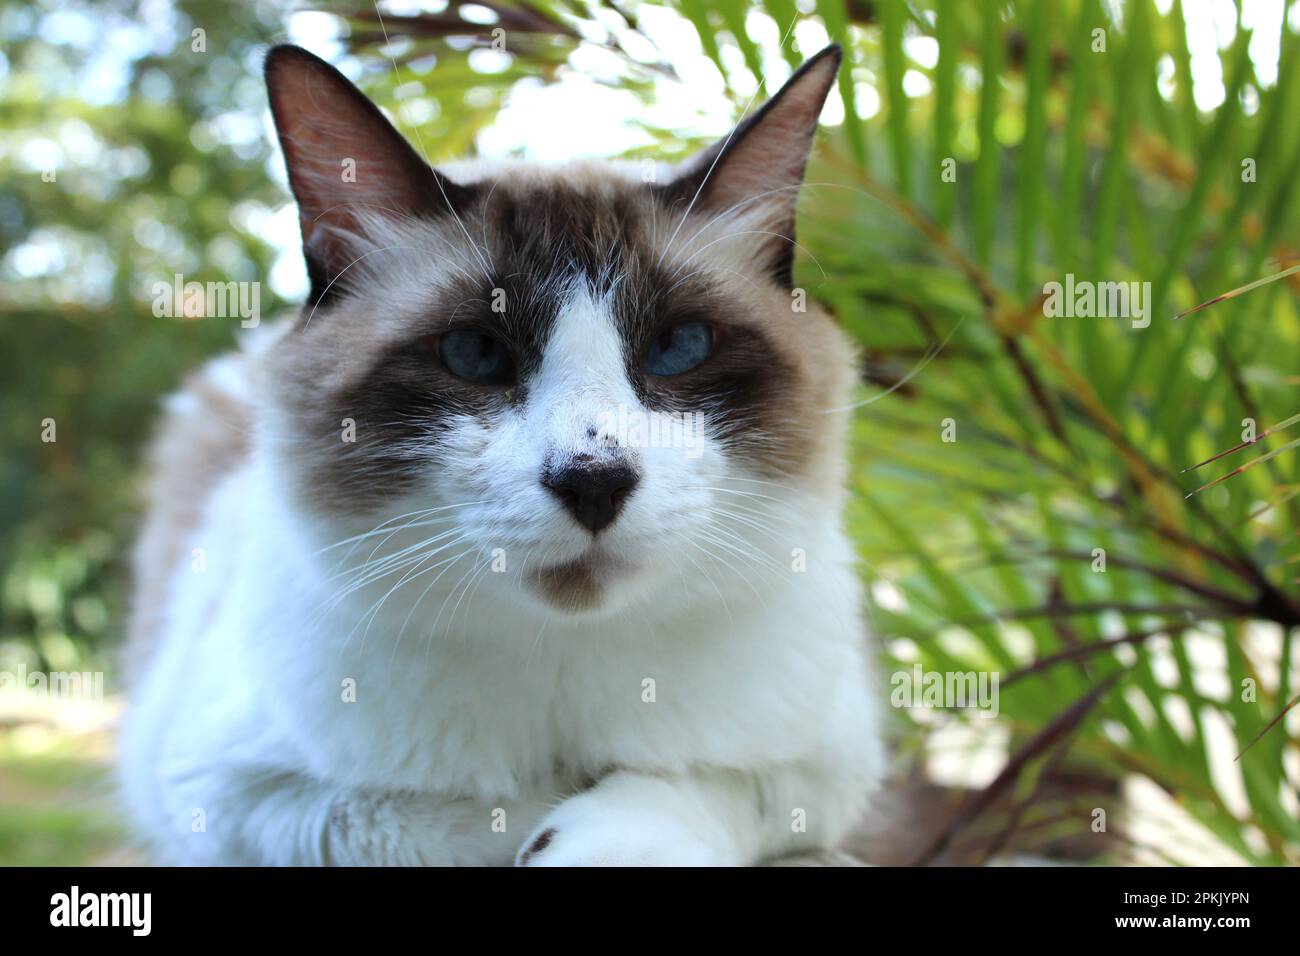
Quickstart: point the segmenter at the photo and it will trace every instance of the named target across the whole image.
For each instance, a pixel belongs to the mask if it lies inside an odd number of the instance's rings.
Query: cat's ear
[[[299,208],[304,251],[311,285],[311,304],[319,302],[335,278],[358,256],[347,239],[360,230],[356,213],[365,210],[400,217],[438,215],[465,205],[474,188],[459,186],[431,169],[373,103],[334,67],[298,46],[282,45],[271,48],[265,62],[265,76],[273,119],[286,162],[290,186]]]
[[[737,126],[727,137],[693,157],[662,191],[665,200],[686,209],[688,204],[716,215],[733,209],[751,224],[744,228],[774,232],[760,246],[774,279],[787,287],[791,285],[796,203],[821,110],[838,73],[843,54],[837,45],[830,45],[805,62],[764,106]]]

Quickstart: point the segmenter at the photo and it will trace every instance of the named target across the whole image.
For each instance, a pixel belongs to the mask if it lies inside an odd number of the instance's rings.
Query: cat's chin
[[[577,557],[560,563],[534,569],[527,577],[529,588],[550,608],[581,616],[597,614],[610,608],[610,589],[636,571],[635,565],[623,558],[593,549]]]

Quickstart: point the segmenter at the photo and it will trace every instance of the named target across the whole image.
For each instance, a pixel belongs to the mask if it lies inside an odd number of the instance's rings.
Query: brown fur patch
[[[540,590],[547,600],[558,608],[575,612],[589,610],[600,605],[605,590],[599,572],[587,559],[562,565],[535,569],[529,573],[530,579]]]

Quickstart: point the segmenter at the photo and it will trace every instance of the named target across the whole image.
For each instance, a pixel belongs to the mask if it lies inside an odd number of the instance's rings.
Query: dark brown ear
[[[264,66],[272,115],[286,162],[291,189],[298,204],[313,306],[322,300],[334,279],[357,257],[346,240],[347,233],[358,231],[357,210],[386,211],[398,217],[443,215],[465,203],[473,193],[473,187],[461,187],[435,172],[411,147],[371,101],[332,66],[307,51],[288,44],[270,49]]]
[[[842,51],[832,44],[808,60],[762,108],[739,124],[730,135],[689,160],[677,177],[660,190],[664,200],[685,210],[688,205],[717,214],[743,203],[738,211],[755,215],[760,224],[753,227],[777,233],[761,246],[775,280],[787,287],[792,286],[791,271],[793,258],[795,208],[819,116],[841,64]]]

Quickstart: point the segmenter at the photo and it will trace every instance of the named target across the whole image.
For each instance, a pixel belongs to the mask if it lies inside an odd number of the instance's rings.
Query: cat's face
[[[561,168],[478,163],[427,169],[367,101],[331,69],[301,51],[280,47],[267,62],[272,103],[302,216],[313,292],[301,320],[268,356],[271,445],[305,507],[335,540],[381,527],[398,533],[363,540],[425,561],[399,566],[412,592],[474,585],[475,593],[578,615],[617,611],[636,603],[679,604],[745,593],[773,569],[787,571],[811,512],[839,506],[841,407],[852,382],[851,349],[831,320],[789,286],[794,200],[818,113],[839,57],[820,56],[735,135],[678,172],[632,164],[577,163]]]

